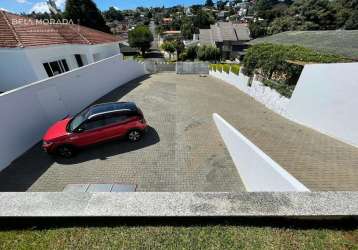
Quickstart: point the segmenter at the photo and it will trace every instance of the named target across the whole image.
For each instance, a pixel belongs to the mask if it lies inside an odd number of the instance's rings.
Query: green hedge
[[[234,74],[239,75],[240,69],[240,65],[231,65],[231,72]]]
[[[248,49],[243,62],[243,73],[249,76],[251,76],[257,71],[266,79],[270,80],[274,74],[282,76],[284,78],[284,82],[289,85],[295,85],[301,73],[303,66],[291,61],[305,63],[326,63],[349,62],[352,60],[341,56],[326,54],[322,54],[310,49],[294,45],[284,45],[270,44],[266,43],[252,46]]]
[[[230,71],[230,65],[226,64],[223,64],[222,67],[223,71],[227,73],[227,75]]]
[[[240,71],[240,68],[241,66],[237,64],[211,64],[210,63],[209,68],[211,71],[216,71],[229,73],[230,71],[235,74],[238,75]]]
[[[278,93],[285,97],[289,98],[291,97],[293,92],[295,88],[295,86],[293,85],[287,85],[287,84],[264,79],[263,82],[264,85],[270,87],[271,89],[275,89]]]

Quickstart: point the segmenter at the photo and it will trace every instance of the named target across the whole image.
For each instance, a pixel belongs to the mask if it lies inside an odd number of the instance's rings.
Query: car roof
[[[97,116],[95,115],[103,114],[111,112],[122,111],[137,111],[138,108],[137,107],[134,102],[112,102],[110,103],[104,103],[95,105],[90,107],[86,115],[87,117],[88,118],[92,116]]]

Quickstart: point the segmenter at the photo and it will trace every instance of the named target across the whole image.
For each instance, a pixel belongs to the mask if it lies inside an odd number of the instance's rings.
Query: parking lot
[[[62,191],[68,184],[124,184],[137,185],[137,191],[170,192],[194,191],[199,192],[235,192],[244,190],[241,180],[212,120],[212,113],[218,113],[257,145],[310,189],[323,191],[332,190],[358,191],[358,149],[345,144],[312,130],[289,121],[272,112],[235,88],[211,77],[201,77],[197,75],[177,75],[173,73],[162,73],[141,78],[111,92],[97,102],[134,101],[142,109],[150,127],[148,133],[142,141],[136,144],[132,144],[125,141],[116,141],[94,146],[79,153],[76,157],[69,159],[48,156],[42,152],[40,144],[35,146],[0,173],[0,191],[45,191],[49,192]]]

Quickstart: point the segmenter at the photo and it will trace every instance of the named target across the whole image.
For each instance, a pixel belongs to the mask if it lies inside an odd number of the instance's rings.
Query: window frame
[[[70,69],[69,67],[66,59],[58,59],[60,60],[56,60],[48,62],[43,63],[43,66],[48,76],[49,77],[53,77],[57,75],[63,74],[64,73],[70,71]],[[60,71],[60,73],[55,75],[53,67],[50,65],[53,64],[56,63]],[[49,74],[50,72],[51,74],[51,75]]]

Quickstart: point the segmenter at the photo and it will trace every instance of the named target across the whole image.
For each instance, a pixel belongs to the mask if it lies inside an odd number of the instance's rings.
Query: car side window
[[[128,115],[120,114],[114,114],[112,115],[108,115],[105,119],[105,125],[109,125],[117,123],[123,122],[129,119],[129,116]]]
[[[96,117],[98,118],[94,118],[90,120],[88,120],[80,127],[83,129],[87,131],[87,130],[91,130],[99,128],[104,126],[105,124],[104,120],[105,121],[104,117]]]

